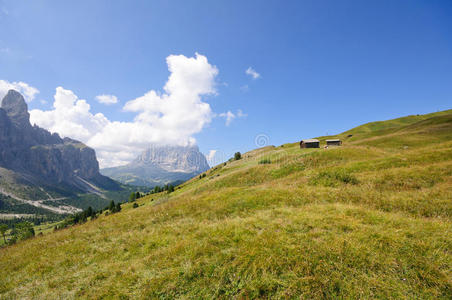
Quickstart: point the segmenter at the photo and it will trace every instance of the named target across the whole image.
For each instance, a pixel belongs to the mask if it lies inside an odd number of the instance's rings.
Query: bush
[[[137,194],[139,195],[137,191],[137,193],[133,192],[132,192],[129,197],[129,202],[134,202],[137,198]]]
[[[259,161],[258,164],[271,164],[271,160],[269,159],[263,159]]]
[[[236,160],[240,160],[242,157],[240,152],[236,152],[234,155],[234,159]]]
[[[323,171],[317,174],[315,177],[310,179],[310,184],[317,185],[321,185],[325,186],[334,187],[341,183],[350,184],[354,185],[359,183],[356,177],[352,174],[342,169],[338,170],[333,170]]]
[[[120,212],[121,210],[121,205],[122,204],[118,203],[116,205],[116,212]]]
[[[34,236],[35,236],[35,232],[33,226],[34,225],[29,222],[22,222],[17,224],[13,230],[13,236],[18,240],[22,240],[30,238]]]
[[[140,206],[136,203],[134,203],[133,206],[133,208],[137,208]]]
[[[12,245],[16,243],[17,241],[17,237],[13,235],[8,241],[7,243],[8,245]]]
[[[8,225],[4,224],[0,224],[0,233],[3,237],[5,245],[6,243],[6,232],[9,228]]]
[[[115,203],[112,199],[108,207],[108,209],[111,211],[109,212],[113,212],[115,208]]]

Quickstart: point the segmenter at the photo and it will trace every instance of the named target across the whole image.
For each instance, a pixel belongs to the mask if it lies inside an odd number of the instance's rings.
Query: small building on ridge
[[[329,139],[327,140],[326,141],[326,145],[329,146],[341,146],[342,143],[340,139]]]
[[[307,139],[305,140],[301,140],[300,144],[300,148],[318,148],[320,147],[320,143],[319,140],[315,139]]]

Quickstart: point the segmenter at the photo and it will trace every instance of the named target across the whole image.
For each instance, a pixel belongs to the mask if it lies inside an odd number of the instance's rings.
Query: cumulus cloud
[[[212,167],[214,159],[215,155],[217,152],[217,150],[210,150],[208,154],[207,153],[206,158],[210,166],[211,165]]]
[[[257,79],[261,77],[261,75],[255,70],[251,67],[249,67],[245,72],[246,74],[251,76],[253,79]]]
[[[235,120],[236,115],[230,111],[228,111],[224,113],[220,113],[219,115],[220,117],[224,117],[226,120],[225,122],[226,126],[229,126],[233,120],[234,118]]]
[[[247,116],[247,114],[245,114],[239,109],[235,114],[230,111],[228,111],[224,113],[220,113],[218,116],[225,118],[225,125],[228,126],[231,124],[234,119],[239,118],[243,118]]]
[[[13,89],[21,93],[24,97],[27,102],[31,102],[39,92],[40,91],[36,88],[31,86],[26,83],[21,81],[17,82],[9,82],[5,80],[0,80],[0,99],[4,99],[3,98],[10,89]]]
[[[211,121],[213,114],[209,104],[203,101],[203,96],[216,94],[215,79],[218,73],[218,69],[209,63],[205,56],[197,54],[190,58],[181,55],[171,55],[166,58],[170,75],[162,93],[153,90],[149,91],[142,96],[125,103],[123,110],[136,113],[135,118],[131,122],[110,121],[102,113],[92,114],[90,105],[84,100],[79,98],[71,91],[58,86],[54,98],[53,109],[48,111],[34,110],[30,112],[32,122],[53,132],[57,132],[63,136],[78,139],[95,149],[100,163],[102,167],[116,166],[129,162],[140,152],[154,143],[185,145],[196,143],[193,135],[199,132]]]
[[[102,113],[94,114],[90,112],[91,107],[86,101],[77,97],[72,91],[64,89],[63,87],[57,87],[54,97],[53,110],[45,111],[37,109],[30,111],[32,124],[36,124],[52,132],[56,132],[65,137],[70,137],[87,143],[94,134],[101,131],[110,122]]]
[[[103,104],[109,105],[118,103],[118,100],[116,96],[112,95],[103,94],[95,97],[95,99],[99,102]]]

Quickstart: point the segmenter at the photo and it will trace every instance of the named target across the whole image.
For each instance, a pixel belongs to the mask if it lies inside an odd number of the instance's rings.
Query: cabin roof
[[[340,142],[340,139],[327,139],[326,142]]]
[[[301,141],[304,143],[312,143],[319,142],[319,140],[315,139],[306,139]]]

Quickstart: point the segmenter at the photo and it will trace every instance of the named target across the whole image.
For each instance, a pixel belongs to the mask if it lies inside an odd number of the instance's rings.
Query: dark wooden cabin
[[[342,143],[340,139],[329,139],[327,140],[326,141],[326,145],[329,146],[341,146]]]
[[[300,148],[318,148],[320,147],[320,143],[319,140],[315,139],[308,139],[306,140],[302,140],[300,143]]]

